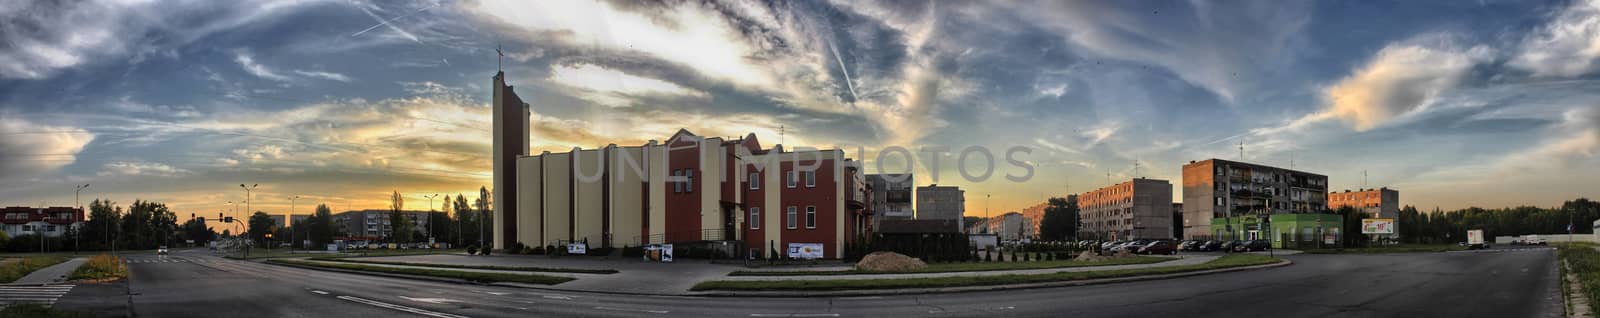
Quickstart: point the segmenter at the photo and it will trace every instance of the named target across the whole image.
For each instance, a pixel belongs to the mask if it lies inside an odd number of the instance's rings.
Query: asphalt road
[[[404,316],[441,317],[640,317],[900,317],[904,316],[1133,317],[1555,317],[1563,315],[1553,249],[1415,254],[1363,255],[1296,255],[1284,257],[1296,261],[1292,266],[1166,280],[1060,288],[923,295],[828,298],[722,298],[663,296],[632,296],[454,284],[318,271],[222,259],[202,250],[179,251],[163,260],[153,255],[131,256],[131,312],[142,317],[387,317]],[[57,305],[72,309],[70,300]]]

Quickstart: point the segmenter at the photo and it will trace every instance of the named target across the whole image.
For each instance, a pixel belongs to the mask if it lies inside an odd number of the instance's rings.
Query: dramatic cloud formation
[[[1600,69],[1600,0],[1578,0],[1557,14],[1552,21],[1537,30],[1534,34],[1523,40],[1520,54],[1511,60],[1511,65],[1531,71],[1537,76],[1556,76],[1567,77],[1588,74]]]
[[[1345,120],[1357,130],[1368,130],[1397,116],[1420,110],[1441,93],[1457,85],[1472,67],[1488,59],[1491,53],[1490,48],[1478,46],[1463,50],[1430,47],[1425,45],[1397,44],[1385,47],[1367,64],[1325,91],[1325,97],[1329,103],[1329,115]]]
[[[5,117],[5,112],[0,110],[0,175],[6,178],[30,176],[39,173],[45,173],[76,162],[78,155],[96,136],[83,129],[74,127],[42,125]]]

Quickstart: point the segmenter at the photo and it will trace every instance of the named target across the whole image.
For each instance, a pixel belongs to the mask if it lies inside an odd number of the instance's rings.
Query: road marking
[[[328,295],[329,293],[324,291],[318,290],[312,290],[311,292],[318,294],[324,295]]]
[[[504,292],[483,292],[485,293],[498,296],[502,296],[511,294],[512,293]]]
[[[1004,307],[998,307],[994,309],[996,310],[1011,310],[1016,308],[1013,306],[1006,306]]]
[[[838,299],[847,300],[872,300],[881,299],[884,297],[878,296],[861,296],[859,297],[848,297],[840,298]]]
[[[548,299],[567,300],[573,300],[573,298],[568,296],[556,296],[546,295],[541,297]]]
[[[621,311],[634,312],[640,312],[660,314],[664,314],[669,313],[669,311],[661,310],[654,310],[632,309],[623,308],[607,307],[593,307],[594,309],[603,310]]]
[[[755,317],[836,317],[840,315],[836,313],[811,313],[809,314],[751,314],[748,316]]]
[[[358,303],[370,305],[378,307],[391,309],[418,314],[432,317],[445,318],[468,318],[465,316],[430,311],[422,309],[404,306],[369,300],[351,296],[339,296],[336,298]]]
[[[398,297],[409,300],[419,302],[429,303],[436,304],[443,304],[453,302],[461,302],[457,300],[442,298],[415,298],[404,296],[398,296]]]
[[[0,304],[37,303],[48,305],[54,304],[58,299],[68,293],[76,285],[43,285],[39,286],[6,286],[0,287]]]

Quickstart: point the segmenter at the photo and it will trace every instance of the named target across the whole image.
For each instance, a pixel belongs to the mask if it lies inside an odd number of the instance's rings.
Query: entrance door
[[[1259,230],[1251,230],[1249,231],[1248,232],[1248,239],[1251,240],[1259,240],[1261,234]]]
[[[736,211],[732,206],[724,205],[722,209],[724,222],[723,223],[723,236],[722,240],[737,240],[736,229],[738,224]]]

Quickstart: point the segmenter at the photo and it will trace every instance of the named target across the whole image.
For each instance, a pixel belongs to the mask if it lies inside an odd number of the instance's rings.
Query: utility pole
[[[1240,161],[1244,161],[1245,159],[1243,143],[1243,141],[1241,140],[1238,147],[1240,154]]]
[[[245,199],[245,202],[247,205],[246,213],[250,213],[251,208],[250,201],[251,191],[259,184],[253,184],[247,187],[243,184],[238,185],[248,193]],[[245,259],[248,259],[250,247],[250,238],[247,233],[246,238]],[[247,227],[245,227],[245,232],[249,231]],[[235,221],[237,222],[238,218],[236,217]]]
[[[434,215],[434,211],[433,200],[440,195],[436,193],[435,194],[424,196],[430,200],[429,206],[430,208],[429,213],[427,218],[428,224],[428,234],[429,248],[433,248],[434,239],[434,235],[432,231],[434,224],[432,217]]]
[[[75,194],[75,205],[78,209],[77,213],[81,216],[84,212],[81,203],[80,197],[81,191],[89,186],[89,184],[84,184],[84,185],[76,187]],[[74,231],[75,236],[74,239],[74,254],[76,255],[81,248],[81,226]],[[74,216],[76,223],[84,222],[80,216]]]
[[[291,208],[287,220],[290,224],[290,228],[289,226],[291,236],[289,241],[290,245],[290,249],[289,253],[292,254],[294,253],[294,249],[295,241],[294,242],[296,228],[293,220],[295,201],[300,197],[297,195],[290,198],[291,202]]]

